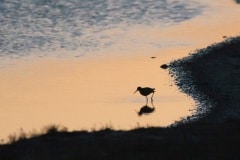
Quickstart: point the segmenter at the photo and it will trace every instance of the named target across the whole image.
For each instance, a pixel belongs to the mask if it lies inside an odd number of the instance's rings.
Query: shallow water
[[[0,138],[5,138],[10,134],[16,132],[21,128],[27,132],[35,129],[39,130],[44,126],[51,124],[60,124],[65,126],[70,130],[85,129],[89,130],[94,129],[98,129],[105,126],[111,126],[115,129],[130,129],[139,126],[167,126],[185,116],[192,114],[195,106],[194,101],[189,97],[178,91],[167,70],[160,69],[160,65],[188,55],[188,53],[198,48],[205,47],[210,44],[223,40],[222,36],[233,36],[239,34],[240,21],[236,15],[240,15],[240,7],[228,1],[223,0],[215,3],[207,3],[203,1],[209,9],[205,9],[203,13],[194,18],[170,25],[166,27],[159,27],[159,25],[154,25],[150,26],[142,24],[129,25],[124,31],[118,28],[104,30],[104,34],[109,35],[111,41],[116,41],[106,48],[101,46],[84,53],[81,49],[69,50],[60,47],[55,50],[32,50],[29,55],[21,58],[13,53],[10,57],[5,55],[12,49],[2,50],[0,73],[0,127],[1,129]],[[132,94],[138,86],[147,86],[156,88],[153,104],[155,108],[154,112],[148,115],[138,116],[137,112],[145,105],[145,97],[138,94]],[[26,53],[23,46],[23,50],[19,49],[23,55]],[[148,107],[153,107],[149,101]],[[121,35],[117,39],[114,35]],[[10,42],[10,38],[6,39]],[[149,58],[153,56],[157,58]]]
[[[1,109],[2,127],[3,125],[7,134],[12,133],[20,127],[27,131],[41,128],[45,125],[52,124],[60,124],[65,126],[70,129],[98,129],[107,126],[111,126],[115,129],[131,129],[138,126],[165,126],[170,124],[182,117],[190,114],[189,108],[193,107],[194,102],[183,94],[178,92],[177,88],[172,83],[169,78],[168,71],[160,69],[161,60],[155,59],[133,56],[131,57],[118,57],[99,59],[78,60],[54,59],[49,58],[40,60],[15,64],[16,67],[10,67],[1,71],[1,91],[5,91],[1,96]],[[140,116],[136,113],[147,103],[144,97],[137,93],[133,94],[138,86],[148,86],[156,88],[156,92],[153,98],[153,104],[150,103],[150,96],[148,106],[155,107],[155,111],[149,115],[144,115]]]
[[[121,1],[113,0],[78,1],[72,0],[45,1],[27,0],[15,1],[9,0],[0,0],[0,21],[1,19],[0,38],[0,55],[17,56],[21,56],[32,55],[34,51],[40,51],[45,53],[38,52],[37,56],[41,56],[47,52],[57,51],[60,49],[67,51],[71,51],[78,50],[80,55],[86,55],[91,54],[92,51],[107,48],[121,41],[129,27],[136,26],[152,26],[165,27],[176,24],[196,16],[202,12],[204,6],[195,0],[183,0],[179,1],[171,0],[161,0],[157,1],[153,0],[140,0],[136,1],[126,0]]]

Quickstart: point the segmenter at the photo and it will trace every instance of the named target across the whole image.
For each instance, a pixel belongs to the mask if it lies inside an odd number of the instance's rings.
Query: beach
[[[240,159],[238,146],[240,142],[239,134],[240,114],[240,79],[240,19],[236,17],[240,14],[239,1],[222,0],[217,2],[204,0],[200,1],[156,1],[152,0],[129,3],[110,2],[105,0],[89,1],[83,3],[62,0],[54,2],[45,1],[40,3],[30,2],[16,3],[3,1],[0,17],[4,19],[0,31],[2,35],[0,53],[0,160],[20,160],[57,159],[61,160],[78,159],[177,159]],[[151,103],[149,94],[148,101],[139,93],[133,93],[138,87],[150,87],[156,89]],[[117,18],[117,11],[122,14]]]
[[[227,37],[231,37],[239,34],[240,20],[235,16],[240,14],[239,5],[226,0],[220,3],[202,1],[202,7],[195,9],[204,13],[171,26],[164,26],[161,22],[154,25],[144,25],[140,24],[127,26],[124,31],[119,28],[108,29],[102,33],[96,35],[97,37],[105,35],[107,39],[103,38],[100,42],[105,43],[109,38],[116,43],[111,43],[107,46],[97,46],[97,50],[82,51],[77,49],[68,51],[64,46],[72,46],[64,43],[62,48],[52,49],[55,45],[50,45],[50,50],[44,50],[48,45],[39,50],[30,51],[29,55],[24,51],[30,49],[21,44],[25,56],[18,54],[10,54],[4,53],[18,49],[8,43],[8,35],[4,36],[6,45],[1,57],[0,76],[0,99],[1,103],[0,114],[1,119],[0,126],[0,140],[6,140],[10,134],[17,134],[22,130],[28,133],[34,130],[40,131],[44,126],[51,124],[59,124],[68,127],[69,131],[80,130],[98,130],[105,126],[111,126],[115,129],[129,130],[139,126],[166,127],[184,118],[195,114],[195,110],[199,108],[188,94],[179,91],[168,71],[160,69],[160,65],[185,57],[190,53],[197,49],[203,48],[213,43],[221,42]],[[134,92],[138,86],[155,88],[156,92],[153,99],[153,106],[150,102],[147,106],[156,108],[152,114],[139,117],[137,113],[146,103],[146,98]],[[67,19],[63,13],[55,30],[68,29],[71,23],[61,24]],[[54,32],[49,35],[47,31],[38,35],[38,32],[32,32],[37,34],[35,38],[47,35],[49,39],[46,43],[54,43],[50,40],[52,35],[54,40],[59,41]],[[81,49],[90,48],[96,42],[91,40],[99,28],[92,28],[93,32],[86,32],[91,36],[87,40],[92,42]],[[23,28],[20,35],[27,33],[27,36],[19,36],[21,43],[29,42],[20,38],[28,38],[30,30],[38,26],[31,28]],[[69,7],[75,9],[61,8],[71,12],[78,13],[78,9],[72,2]],[[44,23],[43,28],[51,29],[44,19],[39,19]],[[27,4],[22,14],[26,16],[26,12],[30,11]],[[81,42],[84,37],[80,36],[72,42]],[[68,35],[66,39],[69,43],[73,38]],[[23,25],[25,21],[18,21],[19,25]],[[74,26],[71,31],[74,32],[78,27]],[[55,17],[47,17],[54,22]],[[130,118],[122,119],[123,114]],[[189,12],[196,10],[189,7]],[[37,13],[31,18],[36,19]],[[172,3],[172,7],[178,4]],[[55,11],[50,14],[56,15]],[[141,1],[140,5],[145,5]],[[50,4],[50,8],[55,6]],[[154,11],[158,11],[155,7]],[[23,16],[23,20],[27,17]]]

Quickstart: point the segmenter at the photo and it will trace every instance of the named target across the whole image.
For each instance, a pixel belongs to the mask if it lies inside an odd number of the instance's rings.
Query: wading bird
[[[151,101],[153,101],[153,96],[155,92],[155,88],[143,87],[145,88],[139,87],[137,87],[137,90],[133,93],[137,93],[135,92],[139,91],[141,95],[145,96],[146,98],[147,104],[148,102],[148,97],[146,97],[150,94],[152,94]]]

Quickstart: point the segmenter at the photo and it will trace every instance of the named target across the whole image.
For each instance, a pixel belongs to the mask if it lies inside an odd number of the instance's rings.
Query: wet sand
[[[174,74],[176,83],[181,90],[186,93],[190,95],[199,102],[198,105],[198,116],[203,117],[202,119],[206,123],[220,123],[229,121],[240,120],[240,100],[239,102],[240,93],[240,37],[236,37],[234,38],[228,38],[223,42],[216,44],[211,45],[206,48],[198,50],[190,56],[176,61],[173,61],[170,66],[170,73]]]

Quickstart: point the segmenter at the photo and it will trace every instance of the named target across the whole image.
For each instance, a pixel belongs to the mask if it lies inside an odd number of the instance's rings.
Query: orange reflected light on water
[[[134,26],[124,33],[125,37],[115,45],[110,48],[103,51],[107,57],[75,59],[68,58],[64,59],[51,58],[33,59],[29,62],[19,60],[16,64],[0,70],[0,130],[1,128],[0,138],[3,138],[21,128],[28,131],[41,128],[46,125],[53,124],[61,124],[70,129],[97,129],[109,125],[116,129],[129,129],[139,126],[164,126],[169,125],[182,117],[192,114],[189,110],[193,109],[195,105],[192,99],[184,94],[179,92],[168,74],[167,70],[160,69],[160,65],[182,57],[187,56],[189,52],[199,48],[205,47],[212,43],[221,41],[223,36],[233,36],[239,34],[240,20],[233,16],[240,12],[236,8],[233,12],[226,11],[221,14],[210,14],[209,19],[204,15],[195,18],[175,26],[164,28],[152,27]],[[132,94],[138,86],[145,86],[157,88],[154,97],[155,112],[150,115],[144,115],[139,117],[137,113],[141,107],[145,105],[145,98],[138,93]],[[159,47],[146,42],[168,43],[175,41],[183,42],[184,45]],[[132,39],[134,43],[129,43],[123,39]],[[117,30],[113,31],[109,31],[109,34],[117,34]],[[150,56],[157,56],[152,60]],[[114,57],[110,54],[114,52]],[[148,106],[152,107],[151,102]]]
[[[170,86],[172,83],[169,78],[168,71],[160,69],[160,65],[159,60],[155,59],[135,57],[128,58],[120,57],[117,59],[108,58],[99,60],[95,59],[89,60],[75,60],[71,61],[67,60],[45,59],[34,63],[30,62],[17,64],[1,71],[1,77],[0,81],[1,95],[0,99],[1,103],[1,124],[5,129],[9,128],[11,132],[16,131],[16,127],[30,130],[33,128],[42,128],[42,126],[50,124],[61,124],[66,126],[70,129],[89,129],[93,128],[97,129],[111,124],[116,129],[130,129],[136,127],[138,123],[143,126],[147,125],[160,126],[165,126],[170,124],[181,117],[189,114],[189,98],[178,92],[175,86]],[[150,116],[146,116],[138,117],[137,112],[145,103],[145,98],[139,94],[132,94],[138,86],[146,86],[155,87],[157,91],[154,97],[154,104],[156,111]],[[152,106],[149,101],[149,106]]]

